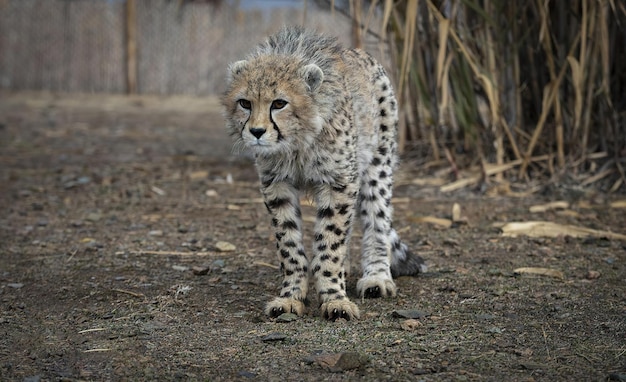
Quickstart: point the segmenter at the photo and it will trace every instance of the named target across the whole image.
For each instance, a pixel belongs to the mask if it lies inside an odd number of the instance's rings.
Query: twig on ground
[[[260,261],[256,261],[252,263],[255,265],[262,266],[274,269],[279,269],[280,267],[273,264],[272,264],[265,262]]]
[[[155,255],[178,256],[203,256],[224,255],[226,252],[208,251],[189,252],[169,251],[164,251],[142,250],[137,251],[129,251],[130,254],[135,255]]]
[[[82,352],[84,353],[101,352],[107,352],[113,350],[109,348],[96,348],[94,349],[89,349]]]

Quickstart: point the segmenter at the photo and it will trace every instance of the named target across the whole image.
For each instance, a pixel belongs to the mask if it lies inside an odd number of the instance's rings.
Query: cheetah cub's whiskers
[[[341,317],[350,319],[359,318],[359,309],[347,296],[345,263],[354,219],[359,216],[363,225],[362,277],[357,284],[357,294],[363,298],[396,296],[396,287],[392,277],[417,274],[426,271],[425,261],[408,250],[392,227],[392,174],[397,162],[397,104],[389,78],[380,64],[362,50],[342,48],[335,39],[315,34],[300,28],[285,28],[262,44],[244,60],[233,63],[229,68],[227,89],[222,99],[227,126],[238,147],[243,147],[254,154],[263,196],[275,231],[278,256],[284,277],[279,297],[268,303],[265,309],[266,315],[277,316],[285,312],[304,315],[310,275],[314,278],[321,305],[321,316],[331,320]],[[299,199],[301,191],[309,191],[315,198],[317,209],[312,258],[306,258],[302,237],[302,221]]]

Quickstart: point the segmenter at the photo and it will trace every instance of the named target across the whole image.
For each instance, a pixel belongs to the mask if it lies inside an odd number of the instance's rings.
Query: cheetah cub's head
[[[322,119],[316,106],[315,98],[323,85],[324,77],[322,70],[316,64],[307,64],[292,56],[265,55],[233,63],[229,68],[228,87],[222,99],[228,128],[236,141],[236,146],[241,145],[258,155],[278,154],[283,153],[287,154],[295,149],[304,149],[311,145],[322,128]]]

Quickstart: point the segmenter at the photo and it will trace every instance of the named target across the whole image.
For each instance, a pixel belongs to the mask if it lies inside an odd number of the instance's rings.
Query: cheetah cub
[[[309,286],[309,275],[313,276],[321,305],[321,315],[331,321],[341,317],[349,320],[359,317],[359,308],[347,298],[345,262],[355,214],[361,217],[363,230],[362,255],[363,274],[357,284],[357,295],[367,298],[396,295],[396,286],[391,276],[414,275],[426,270],[425,261],[410,252],[392,227],[392,174],[397,162],[397,104],[390,81],[382,66],[363,50],[342,48],[335,39],[315,34],[300,28],[293,27],[284,29],[269,38],[244,60],[230,64],[227,82],[227,89],[222,99],[228,129],[235,139],[235,145],[251,151],[254,155],[266,207],[269,211],[277,242],[278,256],[284,277],[279,296],[266,305],[265,313],[273,317],[288,312],[303,315]],[[299,195],[302,190],[314,196],[317,208],[312,258],[306,258],[302,237],[302,224]]]

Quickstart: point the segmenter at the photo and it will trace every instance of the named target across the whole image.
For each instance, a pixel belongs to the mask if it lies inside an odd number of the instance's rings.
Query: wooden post
[[[137,94],[137,42],[136,7],[135,0],[126,0],[126,37],[127,43],[126,47],[127,67],[127,94]]]

